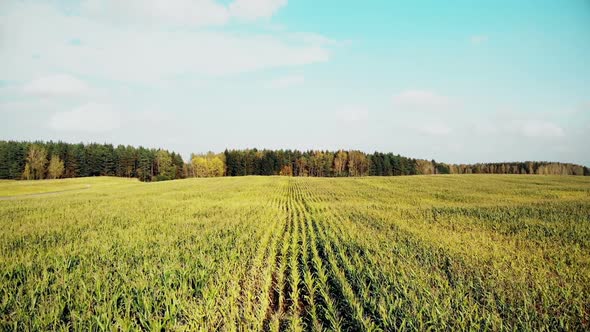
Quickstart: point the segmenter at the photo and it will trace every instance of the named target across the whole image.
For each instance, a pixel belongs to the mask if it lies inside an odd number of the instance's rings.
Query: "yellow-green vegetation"
[[[0,181],[0,199],[9,197],[12,198],[17,198],[11,196],[33,195],[62,192],[73,190],[84,189],[90,185],[88,179],[79,179],[48,180],[34,181],[24,181],[4,180]]]
[[[111,186],[122,188],[122,186],[135,185],[140,184],[137,179],[110,177],[101,177],[97,178],[74,178],[54,180],[25,181],[5,180],[0,180],[0,200],[7,199],[19,199],[29,197],[33,197],[58,194],[64,194],[70,192],[76,192],[94,187],[96,189]]]
[[[124,179],[98,178],[29,182],[0,182],[0,192],[6,196],[32,192],[60,191],[54,195],[25,196],[0,201],[0,330],[273,330],[586,330],[590,329],[590,178],[576,177],[486,175],[371,178],[329,178],[250,177],[194,179],[147,183]],[[70,187],[87,189],[64,192]]]

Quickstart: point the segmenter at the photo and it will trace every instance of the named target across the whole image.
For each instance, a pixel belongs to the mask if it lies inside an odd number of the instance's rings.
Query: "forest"
[[[0,179],[46,179],[103,176],[112,176],[137,178],[143,181],[155,181],[175,179],[184,177],[184,163],[182,157],[178,154],[164,150],[119,145],[115,147],[111,144],[85,144],[81,143],[75,144],[60,142],[30,142],[0,141]]]
[[[167,150],[119,145],[91,143],[37,142],[0,141],[0,179],[49,179],[100,176],[111,176],[137,178],[142,181],[159,181],[193,177],[265,175],[329,177],[388,176],[444,174],[529,174],[590,176],[589,167],[569,163],[528,161],[524,162],[485,163],[471,164],[450,164],[427,160],[410,158],[390,153],[367,153],[356,150],[323,151],[317,150],[300,151],[296,150],[260,150],[256,149],[226,150],[222,153],[191,154],[189,162],[185,162],[179,153]]]

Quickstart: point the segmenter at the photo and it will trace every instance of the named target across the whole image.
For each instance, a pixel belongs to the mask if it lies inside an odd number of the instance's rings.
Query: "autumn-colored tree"
[[[221,157],[219,156],[209,157],[208,160],[209,176],[214,177],[219,177],[224,176],[225,170],[225,165]]]
[[[425,175],[435,174],[435,169],[434,165],[431,161],[418,159],[420,160],[416,160],[416,167],[418,174]]]
[[[191,165],[193,170],[193,173],[195,177],[208,177],[208,171],[207,162],[206,158],[205,158],[201,156],[194,156],[191,161]]]
[[[296,160],[297,174],[297,176],[307,176],[309,175],[308,162],[307,158],[306,158],[302,156]]]
[[[194,174],[192,174],[192,170],[190,169],[193,168],[188,165],[190,164],[184,164],[183,162],[182,173],[182,178],[187,178],[191,176],[191,175],[194,176]]]
[[[284,165],[280,172],[279,171],[279,175],[284,176],[293,176],[293,167],[290,165]]]
[[[223,155],[217,155],[213,153],[209,153],[206,155],[193,155],[191,160],[191,164],[193,171],[194,177],[219,177],[225,175],[225,164]]]
[[[349,151],[348,156],[348,167],[350,176],[364,176],[368,175],[369,165],[369,161],[364,153],[360,151]]]
[[[326,176],[330,176],[331,171],[333,162],[333,154],[320,151],[313,151],[309,158],[308,162],[309,170],[309,175],[312,176],[322,177]]]
[[[71,144],[60,142],[24,142],[0,140],[0,179],[37,179],[59,177],[116,176],[135,177],[143,181],[148,181],[184,178],[190,176],[216,176],[277,175],[292,174],[296,176],[392,176],[426,174],[528,174],[551,175],[590,175],[590,168],[569,163],[535,161],[465,164],[448,164],[405,157],[398,154],[376,152],[369,154],[360,151],[276,150],[247,149],[243,150],[227,150],[220,154],[210,153],[196,156],[203,158],[201,166],[197,161],[193,166],[193,155],[188,163],[184,162],[179,154],[167,151],[120,145],[115,148],[112,144],[83,143]],[[48,157],[58,156],[64,165],[64,173],[56,176],[54,172],[48,172]]]
[[[345,176],[345,172],[348,161],[348,156],[347,152],[346,152],[342,150],[338,151],[334,159],[334,172],[336,176]]]
[[[29,163],[26,163],[22,177],[25,180],[33,180],[34,178],[31,168]]]
[[[34,144],[29,147],[27,158],[27,162],[30,166],[31,173],[33,179],[43,179],[45,175],[47,160],[47,153],[46,149],[41,146]]]
[[[60,159],[58,155],[53,155],[50,161],[48,168],[48,178],[51,179],[57,179],[63,176],[65,167],[64,166],[64,162]]]

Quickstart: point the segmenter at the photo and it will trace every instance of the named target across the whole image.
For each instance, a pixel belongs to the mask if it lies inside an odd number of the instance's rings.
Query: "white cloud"
[[[227,24],[232,17],[239,20],[250,21],[270,17],[282,7],[287,4],[287,0],[235,0],[226,6],[214,0],[127,0],[123,1],[117,0],[87,0],[82,3],[83,14],[120,23],[151,24],[162,23],[180,26],[218,26]]]
[[[498,127],[493,121],[489,121],[489,119],[487,119],[483,121],[479,120],[480,121],[474,121],[469,124],[473,134],[478,135],[484,136],[489,135],[494,135],[498,133],[501,128]]]
[[[119,128],[121,124],[121,116],[111,105],[105,104],[89,103],[69,111],[60,112],[54,113],[49,122],[49,127],[54,130],[59,131],[84,132],[93,133],[109,131]]]
[[[554,138],[566,136],[563,129],[557,125],[551,122],[537,121],[532,121],[530,122],[524,123],[521,129],[523,135],[527,137],[542,138]]]
[[[308,43],[314,45],[337,45],[341,44],[337,41],[316,33],[304,32],[297,32],[290,35],[295,41],[299,41],[304,43]]]
[[[418,131],[423,134],[431,136],[444,136],[449,135],[452,131],[452,129],[446,125],[442,123],[429,123],[431,124],[426,124],[422,126],[418,127]]]
[[[260,18],[269,17],[273,15],[276,11],[287,4],[287,0],[236,0],[229,5],[229,9],[230,15],[239,19],[248,20],[255,20]]]
[[[488,37],[484,35],[475,35],[470,37],[470,40],[473,45],[478,45],[484,43],[488,40]]]
[[[273,88],[286,88],[301,85],[305,82],[305,79],[303,75],[288,75],[290,76],[286,76],[274,79],[269,82],[269,86]]]
[[[37,110],[42,111],[46,111],[51,110],[56,108],[56,104],[50,100],[46,99],[37,99],[35,100],[19,100],[3,102],[0,103],[0,112],[13,113],[33,111]]]
[[[366,107],[362,106],[354,105],[348,105],[350,106],[345,106],[338,110],[337,114],[337,118],[344,122],[353,123],[363,122],[369,119],[369,111]]]
[[[72,76],[61,74],[46,76],[34,80],[28,83],[23,86],[23,93],[45,97],[74,96],[89,95],[92,91],[86,83]]]
[[[175,29],[169,30],[154,26],[116,25],[99,20],[64,14],[47,5],[18,3],[5,13],[0,22],[0,31],[10,31],[2,36],[2,51],[0,55],[0,70],[5,80],[29,80],[46,72],[47,68],[57,71],[69,72],[74,75],[113,80],[151,82],[182,75],[226,75],[279,67],[299,66],[329,60],[330,53],[326,46],[287,33],[257,34],[250,33],[238,34],[216,30]],[[67,41],[79,37],[80,45],[73,46]],[[33,20],[35,24],[28,24]]]
[[[227,24],[232,17],[244,21],[251,21],[271,17],[282,7],[287,6],[287,0],[235,0],[226,6],[214,0],[127,0],[123,1],[117,0],[87,0],[82,3],[83,13],[96,18],[104,19],[125,24],[170,24],[178,26],[218,26]]]
[[[164,23],[176,25],[196,26],[219,25],[226,24],[229,18],[229,13],[227,8],[213,0],[127,0],[123,1],[117,0],[87,0],[83,4],[84,13],[94,17],[111,20],[113,20],[118,23],[139,23],[143,24]]]
[[[401,109],[410,110],[433,111],[443,109],[447,109],[457,104],[450,98],[431,91],[421,90],[406,90],[394,96],[393,101],[394,106]]]

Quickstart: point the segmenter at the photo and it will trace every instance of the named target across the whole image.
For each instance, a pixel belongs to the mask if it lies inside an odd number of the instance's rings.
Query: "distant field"
[[[9,196],[15,196],[37,194],[60,191],[66,191],[76,189],[82,189],[86,186],[78,179],[67,179],[69,180],[53,181],[21,181],[21,182],[6,180],[0,181],[0,199]]]
[[[152,183],[116,178],[91,178],[33,181],[0,181],[0,330],[226,330],[479,330],[590,330],[590,177],[491,175],[461,175],[372,178],[318,178],[250,177],[192,179]]]
[[[50,194],[54,194],[72,191],[88,189],[92,186],[102,187],[112,185],[120,185],[126,183],[137,183],[137,179],[124,179],[112,177],[103,177],[99,179],[95,178],[76,178],[56,180],[23,181],[5,180],[0,180],[0,199],[11,199],[29,196],[34,196]]]

